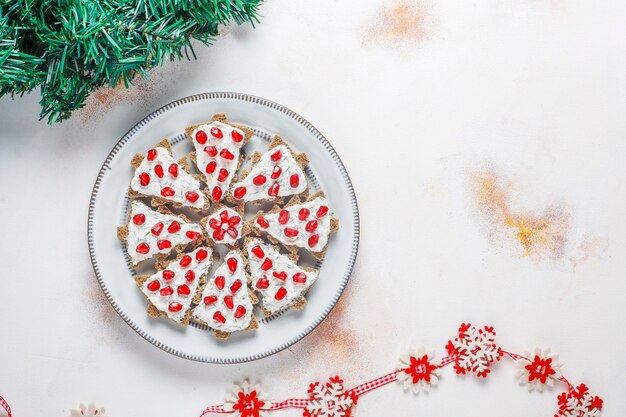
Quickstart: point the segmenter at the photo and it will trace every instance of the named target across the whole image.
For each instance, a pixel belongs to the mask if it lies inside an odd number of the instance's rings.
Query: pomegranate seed
[[[299,233],[298,230],[291,228],[285,228],[284,230],[284,234],[288,237],[294,237],[298,236]]]
[[[226,232],[228,232],[226,233],[232,237],[230,238],[236,239],[238,235],[238,231],[234,228],[233,227],[229,227]]]
[[[311,236],[310,237],[308,240],[308,244],[311,248],[312,247],[316,246],[319,241],[319,235],[316,234]]]
[[[234,215],[230,217],[228,221],[228,225],[232,227],[233,226],[235,226],[239,224],[241,220],[241,217],[237,215]]]
[[[256,287],[260,289],[267,289],[269,286],[269,281],[264,275],[264,277],[259,279],[256,284]]]
[[[213,304],[218,300],[217,296],[211,295],[212,296],[208,296],[204,297],[204,300],[203,300],[206,305],[210,305]]]
[[[146,218],[144,214],[137,214],[133,216],[133,223],[137,225],[140,225],[144,223]]]
[[[164,224],[160,222],[159,222],[151,228],[151,233],[156,236],[160,235],[164,227]]]
[[[201,249],[197,251],[196,255],[196,259],[198,262],[202,262],[204,260],[208,257],[208,251],[204,249]]]
[[[188,191],[185,195],[185,197],[189,202],[194,203],[199,199],[199,195],[197,192],[193,191]]]
[[[160,295],[165,297],[173,294],[173,291],[171,287],[169,286],[165,287],[160,290]]]
[[[178,175],[178,164],[174,163],[173,163],[169,166],[168,171],[175,179]]]
[[[162,273],[162,278],[167,281],[168,281],[174,278],[175,276],[175,272],[171,270],[164,270]]]
[[[238,279],[231,285],[230,290],[234,295],[242,286],[242,281]]]
[[[318,221],[316,220],[311,220],[306,224],[305,229],[307,232],[312,233],[315,231],[318,226]]]
[[[278,218],[278,220],[280,224],[286,224],[288,221],[290,217],[290,213],[286,210],[284,209],[280,211]]]
[[[222,290],[224,288],[225,284],[225,280],[224,276],[217,276],[214,281],[216,286],[219,290]]]
[[[147,289],[150,291],[154,292],[160,289],[160,283],[158,280],[154,280],[149,283],[148,282]]]
[[[266,178],[264,175],[260,174],[253,178],[253,184],[258,186],[263,184],[266,182]]]
[[[214,146],[207,146],[203,149],[210,157],[214,157],[216,156],[218,152],[216,147]]]
[[[292,174],[290,178],[290,184],[292,188],[297,188],[299,185],[300,180],[298,174]]]
[[[224,303],[228,309],[233,309],[234,305],[233,301],[233,297],[230,295],[228,295],[224,297]]]
[[[215,230],[212,235],[213,239],[217,241],[219,241],[223,240],[225,236],[225,232],[220,228],[220,229]]]
[[[261,266],[261,269],[265,271],[269,270],[273,265],[273,263],[270,258],[266,258],[263,262]]]
[[[234,154],[232,154],[229,150],[224,148],[220,152],[220,156],[225,159],[229,160],[233,160],[234,158]]]
[[[271,160],[275,162],[279,160],[282,156],[282,154],[280,150],[278,150],[271,155]]]
[[[182,296],[186,296],[190,295],[191,291],[189,287],[185,284],[181,284],[183,285],[178,286],[177,291],[178,295]]]
[[[294,274],[292,278],[295,283],[299,283],[302,284],[306,282],[307,278],[305,274],[301,272],[297,272],[299,273]]]
[[[161,195],[164,197],[169,197],[174,196],[175,192],[171,187],[164,187],[161,191]]]
[[[236,270],[238,265],[238,262],[236,258],[232,258],[227,259],[227,264],[229,269],[233,274]]]
[[[159,240],[157,243],[157,245],[160,251],[161,250],[168,249],[172,247],[172,243],[168,240],[166,239],[162,239],[164,240]]]
[[[200,144],[205,144],[208,138],[206,133],[203,131],[201,130],[197,132],[195,136],[196,137],[196,141]]]
[[[150,149],[147,153],[147,157],[148,161],[152,161],[156,159],[157,155],[157,150],[155,149]]]
[[[146,243],[140,243],[136,248],[136,252],[140,253],[141,254],[146,254],[148,253],[150,249],[148,244]]]
[[[227,222],[229,218],[228,213],[228,211],[226,209],[221,212],[220,211],[219,217],[220,215],[220,221],[221,219],[222,223]]]
[[[238,143],[242,141],[243,140],[243,136],[240,132],[236,130],[232,130],[231,135],[232,138],[234,142]]]
[[[218,175],[218,181],[221,182],[225,181],[228,176],[228,170],[224,169],[226,168],[221,168]]]
[[[163,178],[164,174],[163,168],[161,164],[157,164],[154,168],[154,171],[156,175],[160,178]]]
[[[183,309],[183,305],[177,302],[173,302],[169,304],[168,309],[171,312],[177,312]]]
[[[276,179],[281,175],[282,171],[281,167],[279,166],[275,166],[273,169],[271,176],[272,179]]]
[[[207,164],[205,171],[208,174],[212,174],[215,170],[217,166],[217,165],[216,161],[212,161]]]
[[[320,218],[326,215],[329,210],[330,209],[326,206],[320,206],[316,214],[317,217]]]
[[[220,311],[216,311],[213,316],[214,321],[219,322],[223,324],[226,323],[226,320],[222,313]]]
[[[171,221],[173,222],[168,226],[168,229],[167,229],[169,233],[175,233],[179,231],[180,231],[181,227],[179,222],[175,221]]]
[[[192,258],[188,255],[186,255],[181,258],[180,263],[179,261],[180,266],[185,267],[189,266],[192,260]]]
[[[257,258],[262,259],[265,255],[263,250],[258,244],[251,249],[251,251]]]
[[[187,231],[186,233],[186,237],[191,240],[194,241],[200,238],[201,236],[202,235],[198,232],[192,231]]]
[[[186,281],[190,283],[194,281],[195,279],[195,272],[192,270],[188,270],[190,271],[187,271],[184,277],[185,277]]]
[[[209,221],[209,225],[212,229],[216,229],[216,230],[220,228],[221,227],[221,223],[217,220],[213,218],[212,217]]]
[[[212,193],[212,197],[214,201],[218,201],[221,199],[222,195],[222,190],[219,186],[215,186],[213,189]]]
[[[216,138],[221,139],[223,136],[222,130],[217,127],[212,127],[210,130],[211,135]]]
[[[145,173],[141,173],[139,176],[140,185],[145,187],[146,186],[150,183],[150,178],[149,174]]]
[[[303,221],[307,219],[310,213],[310,210],[306,208],[300,208],[298,216],[299,216],[299,220]]]
[[[286,296],[287,292],[286,288],[284,287],[280,287],[274,296],[276,300],[281,300]]]
[[[268,191],[268,195],[272,197],[274,197],[278,195],[280,187],[278,183],[274,183],[269,189]]]
[[[278,279],[284,282],[287,277],[287,273],[283,271],[275,271],[274,273],[273,271],[273,276]]]
[[[240,199],[242,199],[245,195],[247,191],[246,187],[240,186],[242,187],[238,187],[235,189],[233,194],[235,198]]]
[[[259,216],[256,221],[261,227],[265,228],[269,227],[269,223],[267,221],[263,216]]]
[[[234,315],[235,318],[238,319],[243,317],[246,313],[246,309],[244,306],[240,305],[236,308]]]

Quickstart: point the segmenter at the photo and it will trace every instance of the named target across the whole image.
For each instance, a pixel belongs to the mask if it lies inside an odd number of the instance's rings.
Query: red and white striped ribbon
[[[397,376],[399,371],[395,371],[388,374],[375,379],[364,383],[348,391],[348,393],[352,393],[357,397],[386,385],[397,380]]]
[[[12,414],[11,409],[9,405],[5,399],[1,396],[0,397],[0,405],[7,413],[8,417],[12,417]]]

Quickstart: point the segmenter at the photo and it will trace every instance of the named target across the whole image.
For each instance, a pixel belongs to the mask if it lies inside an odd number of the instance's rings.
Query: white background
[[[195,417],[208,405],[221,402],[230,383],[245,376],[260,381],[273,399],[304,396],[309,383],[339,373],[351,386],[392,369],[403,346],[424,344],[441,354],[462,321],[495,326],[499,344],[516,353],[548,344],[561,354],[564,374],[575,384],[583,382],[605,399],[604,416],[626,415],[621,379],[626,369],[622,356],[626,340],[625,265],[626,42],[626,3],[614,1],[539,0],[443,1],[318,1],[270,0],[260,9],[264,17],[259,28],[231,28],[210,48],[197,47],[198,61],[170,63],[154,71],[151,80],[130,91],[99,92],[70,120],[52,127],[37,121],[39,94],[0,100],[0,250],[2,254],[0,286],[0,392],[12,405],[16,416],[65,416],[82,401],[105,406],[111,416]],[[344,162],[355,186],[361,211],[362,239],[355,273],[339,305],[323,325],[291,349],[254,363],[226,366],[190,362],[162,352],[139,337],[115,313],[100,291],[89,260],[86,238],[87,211],[92,185],[103,160],[120,137],[147,113],[175,99],[205,91],[239,91],[275,100],[306,117],[331,141]],[[530,394],[514,380],[515,365],[504,359],[486,381],[454,375],[450,367],[444,369],[440,387],[427,396],[413,397],[390,385],[359,400],[356,416],[545,416],[555,414],[558,390]],[[480,172],[494,176],[502,188],[502,201],[489,207],[507,207],[513,216],[548,217],[563,245],[555,249],[551,237],[525,252],[513,227],[477,201],[473,178]],[[277,415],[300,415],[295,409]]]

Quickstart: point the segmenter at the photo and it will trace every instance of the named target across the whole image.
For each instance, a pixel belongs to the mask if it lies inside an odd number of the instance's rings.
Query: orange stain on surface
[[[524,256],[537,255],[547,255],[553,258],[561,258],[563,254],[569,228],[569,216],[565,209],[557,206],[547,208],[540,214],[521,212],[515,212],[510,206],[509,200],[510,190],[510,184],[503,184],[494,172],[478,172],[473,174],[472,179],[475,196],[481,211],[489,217],[494,227],[515,239],[522,249]]]
[[[395,0],[395,1],[380,8],[375,19],[369,24],[363,40],[363,45],[376,44],[382,44],[393,47],[404,46],[411,45],[430,38],[432,31],[433,21],[430,11],[430,7],[422,1],[408,0]]]

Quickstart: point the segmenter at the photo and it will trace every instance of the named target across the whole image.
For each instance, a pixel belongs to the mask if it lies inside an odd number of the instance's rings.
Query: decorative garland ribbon
[[[0,405],[6,412],[8,417],[12,417],[12,414],[11,409],[9,405],[5,399],[1,396],[0,397]]]

